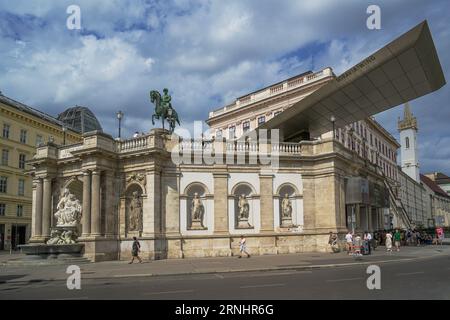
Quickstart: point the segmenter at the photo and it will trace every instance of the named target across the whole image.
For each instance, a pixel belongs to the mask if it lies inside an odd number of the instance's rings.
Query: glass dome
[[[96,117],[88,107],[76,106],[66,110],[58,115],[57,119],[61,121],[71,128],[83,134],[87,132],[97,130],[102,131],[102,127]]]

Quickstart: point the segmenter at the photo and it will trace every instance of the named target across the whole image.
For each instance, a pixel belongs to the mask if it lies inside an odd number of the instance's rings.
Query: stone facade
[[[3,95],[0,92],[0,223],[0,250],[9,250],[27,242],[31,235],[32,223],[32,200],[33,179],[25,172],[30,168],[27,163],[34,155],[39,144],[50,141],[57,144],[63,144],[65,139],[66,144],[72,144],[82,140],[81,135],[73,130],[63,131],[62,123],[52,117]]]
[[[365,160],[359,155],[332,138],[294,143],[267,144],[268,150],[278,150],[279,166],[275,167],[249,161],[249,145],[240,150],[239,142],[216,142],[213,149],[217,157],[225,157],[230,145],[245,155],[246,163],[236,164],[237,152],[233,164],[209,164],[204,161],[178,164],[173,161],[172,154],[180,150],[179,138],[159,129],[154,129],[147,135],[120,142],[98,131],[83,135],[83,143],[62,148],[52,144],[39,147],[32,163],[35,184],[33,190],[33,225],[31,242],[42,243],[49,239],[51,227],[55,226],[54,215],[56,202],[65,187],[81,201],[83,209],[78,241],[85,244],[84,255],[94,261],[124,259],[130,259],[132,236],[138,237],[142,246],[142,256],[147,259],[224,256],[237,255],[240,234],[246,235],[251,254],[271,254],[329,250],[327,243],[329,230],[344,234],[347,230],[345,195],[345,179],[349,176],[362,176],[375,183],[383,185],[382,177],[376,173],[375,166]],[[129,230],[127,217],[129,202],[137,192],[142,202],[142,230]],[[192,228],[191,203],[196,193],[203,205],[202,228]],[[282,225],[281,200],[287,194],[292,206],[292,225]],[[239,225],[237,217],[239,213],[238,200],[244,194],[248,204],[248,225]],[[374,211],[372,230],[380,228],[381,208]],[[195,142],[190,142],[192,154],[202,151],[195,148]]]

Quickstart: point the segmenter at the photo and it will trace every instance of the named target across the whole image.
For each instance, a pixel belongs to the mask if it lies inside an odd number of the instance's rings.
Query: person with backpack
[[[133,237],[132,252],[132,259],[129,263],[131,265],[136,257],[139,261],[139,263],[142,263],[142,259],[139,256],[140,248],[140,244],[136,237]]]

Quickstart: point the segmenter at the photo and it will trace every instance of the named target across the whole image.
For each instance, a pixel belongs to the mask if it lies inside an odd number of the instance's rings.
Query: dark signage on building
[[[389,194],[387,189],[384,185],[378,184],[367,179],[362,177],[352,177],[347,179],[346,180],[346,204],[363,204],[370,205],[376,207],[389,207]]]

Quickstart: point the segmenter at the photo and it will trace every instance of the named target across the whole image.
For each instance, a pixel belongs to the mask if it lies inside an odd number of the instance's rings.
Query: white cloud
[[[107,131],[115,132],[114,112],[120,108],[126,112],[125,131],[148,130],[149,122],[142,121],[151,115],[152,107],[148,99],[148,90],[168,87],[172,92],[174,104],[182,119],[188,124],[195,120],[204,120],[210,110],[231,102],[239,96],[293,75],[309,70],[313,61],[315,70],[330,66],[339,74],[424,18],[429,18],[444,70],[450,70],[450,59],[443,54],[450,49],[448,41],[448,22],[441,15],[450,4],[440,0],[440,12],[436,7],[420,0],[379,1],[382,11],[382,31],[368,31],[365,24],[367,3],[351,1],[271,1],[267,0],[249,1],[242,0],[214,1],[173,0],[169,1],[121,0],[78,1],[82,14],[82,32],[72,32],[65,28],[66,9],[73,1],[42,1],[36,2],[17,0],[0,3],[0,14],[8,14],[4,22],[0,21],[0,41],[0,88],[5,94],[54,114],[73,104],[87,105],[97,114]],[[422,136],[435,137],[434,128],[445,128],[444,122],[450,115],[443,106],[450,98],[449,92],[412,102],[417,105]],[[389,118],[395,111],[380,116],[381,122],[395,133],[395,120]],[[313,43],[321,45],[319,51],[308,52],[302,50]],[[430,150],[429,154],[442,158],[447,155]]]

